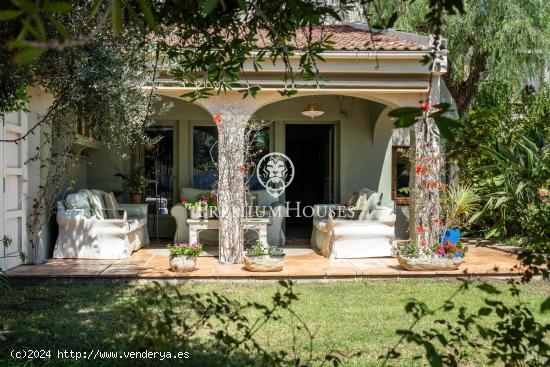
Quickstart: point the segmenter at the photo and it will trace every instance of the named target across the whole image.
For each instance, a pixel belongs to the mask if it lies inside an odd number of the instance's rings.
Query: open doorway
[[[301,208],[322,203],[331,203],[334,199],[334,124],[287,124],[285,134],[285,153],[293,162],[295,169],[294,181],[285,189],[285,199],[289,204],[291,208],[296,208],[299,201]],[[291,210],[286,221],[286,234],[289,241],[300,241],[309,239],[312,228],[312,217],[298,216],[295,210]],[[311,213],[311,210],[305,212]]]

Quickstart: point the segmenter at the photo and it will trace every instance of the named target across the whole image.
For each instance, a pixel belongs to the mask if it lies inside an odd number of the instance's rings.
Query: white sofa
[[[344,204],[324,204],[316,205],[314,211],[313,228],[311,238],[312,248],[318,253],[328,258],[363,258],[392,256],[392,246],[395,239],[395,221],[396,217],[392,208],[379,205],[382,195],[367,189],[364,189],[353,193]]]
[[[262,206],[266,207],[266,213],[269,213],[270,224],[268,226],[267,231],[268,243],[273,246],[281,246],[285,245],[285,236],[283,228],[283,222],[287,212],[286,207],[268,194],[266,190],[257,190],[249,192],[249,197],[253,197],[253,205]],[[180,243],[189,240],[189,228],[187,223],[188,213],[182,203],[178,203],[171,208],[171,214],[175,219],[177,228],[174,238],[174,243]],[[218,244],[219,240],[219,235],[217,230],[205,230],[200,232],[199,242],[206,244]],[[187,187],[182,187],[180,194],[180,199],[185,197],[189,200],[194,201],[199,195],[207,193],[210,190],[205,190]],[[245,238],[250,238],[256,234],[249,232],[245,234]]]
[[[109,207],[105,202],[105,192],[98,190],[81,190],[76,193],[68,195],[65,200],[57,202],[57,220],[59,231],[53,254],[54,258],[107,259],[124,259],[129,258],[132,252],[149,243],[149,236],[147,230],[147,204],[119,204],[114,201]]]

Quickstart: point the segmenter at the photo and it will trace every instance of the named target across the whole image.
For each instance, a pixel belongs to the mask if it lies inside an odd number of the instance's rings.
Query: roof
[[[346,24],[336,24],[317,26],[312,27],[311,41],[319,41],[322,36],[330,36],[332,51],[430,51],[428,37],[421,36],[413,34],[391,30],[371,30],[365,23],[350,23]],[[294,39],[290,40],[289,44],[299,50],[307,48],[307,40],[309,36],[309,27],[298,31]],[[256,42],[258,49],[263,49],[269,47],[271,43],[266,30],[260,30],[256,36]],[[168,43],[179,43],[177,36],[174,32],[167,39]],[[190,47],[197,47],[192,44],[198,44],[197,40],[188,40],[183,43]]]
[[[402,37],[405,33],[397,32],[373,31],[345,24],[331,25],[315,26],[312,31],[311,41],[318,41],[321,37],[331,35],[330,39],[333,43],[332,48],[335,51],[428,51],[430,48],[425,44],[406,39],[412,37]],[[297,33],[295,39],[289,42],[298,49],[304,49],[307,45],[307,36],[309,36],[309,30],[304,29]],[[269,46],[269,40],[264,36],[268,33],[264,31],[258,34],[258,48],[264,48]]]

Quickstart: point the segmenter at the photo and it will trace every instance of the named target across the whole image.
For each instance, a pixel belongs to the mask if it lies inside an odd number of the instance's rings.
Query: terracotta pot
[[[199,219],[203,216],[202,215],[203,208],[199,208],[201,207],[197,208],[190,208],[189,211],[189,215],[191,219]]]
[[[463,261],[464,257],[463,256],[450,258],[442,257],[420,258],[415,258],[403,257],[399,254],[397,254],[397,259],[400,265],[405,269],[411,271],[434,271],[457,270]]]
[[[174,256],[170,255],[169,262],[170,260],[170,270],[177,272],[190,272],[196,269],[197,256],[188,256],[184,255]]]
[[[277,272],[282,271],[284,264],[284,259],[285,255],[267,256],[257,256],[249,257],[245,255],[244,258],[244,263],[247,270],[253,272]]]
[[[143,198],[141,193],[133,192],[135,193],[131,193],[131,195],[130,200],[132,204],[138,204],[142,203],[142,198]]]

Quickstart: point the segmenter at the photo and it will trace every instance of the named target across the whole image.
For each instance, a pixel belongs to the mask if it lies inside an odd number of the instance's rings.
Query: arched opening
[[[311,232],[311,208],[316,204],[343,203],[350,193],[357,189],[366,188],[383,193],[383,201],[388,204],[391,200],[391,152],[393,125],[387,114],[388,105],[364,98],[333,94],[322,94],[297,97],[278,101],[264,106],[255,112],[254,118],[272,121],[270,129],[270,151],[283,153],[291,159],[295,168],[295,177],[279,200],[290,207],[290,216],[285,223],[288,240],[307,241]],[[302,114],[303,109],[310,102],[315,102],[324,114],[313,119]]]

